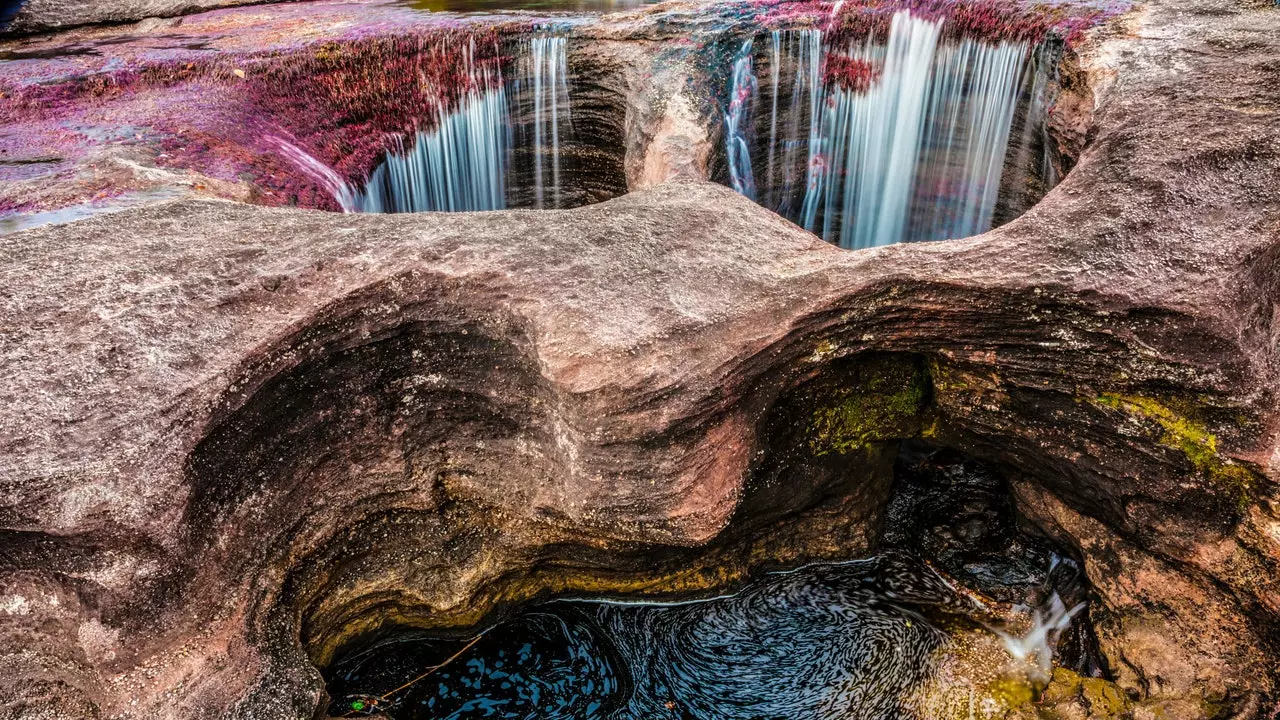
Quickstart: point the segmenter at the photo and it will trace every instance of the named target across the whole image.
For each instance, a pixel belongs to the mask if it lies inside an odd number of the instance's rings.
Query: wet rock
[[[1022,218],[976,239],[841,252],[720,186],[670,182],[580,210],[419,216],[353,216],[207,200],[174,201],[0,237],[0,408],[0,711],[14,717],[310,717],[325,701],[318,671],[345,643],[402,627],[464,627],[529,598],[571,593],[671,596],[729,586],[758,566],[864,554],[878,542],[898,442],[918,436],[1005,469],[1023,522],[1078,555],[1095,594],[1093,620],[1107,664],[1134,717],[1260,716],[1276,707],[1280,547],[1280,418],[1276,405],[1280,126],[1276,126],[1280,15],[1219,0],[1149,4],[1122,33],[1080,48],[1080,73],[1095,91],[1088,143],[1065,182]],[[1115,688],[1082,681],[1055,704],[1104,718]]]

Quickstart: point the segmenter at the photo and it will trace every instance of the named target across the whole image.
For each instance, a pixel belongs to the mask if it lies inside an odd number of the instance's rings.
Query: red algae
[[[954,38],[966,37],[996,42],[1000,41],[1038,43],[1054,33],[1071,44],[1077,42],[1086,30],[1127,9],[1128,2],[1113,0],[1098,2],[1029,3],[1022,0],[851,0],[845,2],[827,0],[752,0],[752,9],[763,27],[774,29],[810,27],[825,30],[830,47],[840,47],[869,38],[887,36],[893,15],[905,10],[919,17],[944,20],[943,35]]]
[[[221,10],[184,18],[181,35],[151,35],[108,28],[76,30],[57,40],[61,47],[97,46],[93,54],[0,63],[0,160],[46,154],[68,160],[57,168],[63,178],[87,151],[107,144],[141,149],[161,167],[196,171],[211,178],[252,184],[258,203],[337,209],[332,193],[278,152],[277,138],[298,147],[351,184],[361,183],[398,138],[429,129],[470,95],[492,88],[510,74],[509,38],[532,29],[536,20],[495,17],[483,19],[432,18],[379,4],[360,7],[321,0],[303,5]],[[1079,1],[1030,4],[1025,0],[748,0],[719,10],[768,29],[821,27],[828,48],[844,48],[870,37],[886,37],[893,15],[904,8],[924,17],[945,18],[944,33],[954,37],[1037,42],[1052,33],[1073,42],[1083,31],[1124,7],[1120,0]],[[877,70],[868,63],[831,51],[823,71],[827,83],[863,92],[875,81]],[[693,39],[671,38],[672,47],[697,44]],[[200,50],[186,49],[193,37],[200,39]]]
[[[503,52],[504,36],[497,28],[478,26],[417,28],[404,35],[339,39],[291,50],[257,54],[229,53],[192,61],[163,60],[52,81],[21,84],[0,78],[0,123],[28,129],[33,138],[30,144],[68,126],[92,129],[105,115],[118,127],[126,122],[143,130],[156,151],[156,163],[164,168],[195,169],[214,178],[250,180],[259,188],[259,203],[339,209],[331,193],[317,186],[313,178],[276,154],[267,138],[281,136],[335,169],[348,182],[361,182],[396,136],[430,129],[467,96],[496,86],[511,58]],[[94,144],[89,134],[80,134],[83,143]]]
[[[836,53],[830,53],[826,55],[823,69],[824,85],[829,86],[837,86],[845,90],[856,92],[867,92],[879,76],[879,71],[867,60]]]
[[[22,86],[0,80],[0,122],[12,123],[58,113],[69,106],[103,102],[118,98],[133,89],[138,79],[137,71],[128,70],[102,73],[72,78],[61,82],[33,84]]]
[[[481,19],[436,18],[384,4],[359,7],[321,0],[307,5],[222,9],[184,18],[181,34],[158,35],[118,28],[85,28],[23,45],[27,53],[54,52],[51,58],[0,63],[0,161],[44,154],[77,162],[91,148],[108,152],[137,150],[158,167],[195,171],[210,178],[252,185],[258,203],[338,209],[331,192],[278,152],[278,138],[298,147],[335,170],[346,182],[362,182],[397,136],[429,129],[469,95],[500,83],[509,60],[503,49],[510,34],[531,30],[533,20],[492,16]],[[52,163],[38,172],[23,167],[24,173],[75,185],[74,167]],[[20,199],[5,202],[3,213],[19,210]],[[92,48],[69,56],[55,51]]]
[[[504,55],[500,35],[492,29],[450,29],[425,35],[367,39],[341,43],[328,43],[290,57],[275,59],[260,69],[254,68],[245,92],[256,116],[274,122],[350,182],[362,180],[388,145],[389,137],[432,129],[440,116],[456,108],[463,98],[500,84],[510,56]]]

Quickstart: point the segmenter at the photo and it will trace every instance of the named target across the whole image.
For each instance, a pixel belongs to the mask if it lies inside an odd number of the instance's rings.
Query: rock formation
[[[108,2],[79,2],[64,0],[15,0],[16,12],[8,23],[0,26],[0,33],[13,34],[38,32],[99,23],[120,23],[135,22],[153,18],[168,18],[215,8],[259,3],[264,0],[112,0]]]
[[[347,643],[389,627],[462,627],[526,600],[563,593],[669,595],[729,586],[754,568],[861,554],[875,547],[896,441],[917,436],[1009,469],[1026,527],[1078,552],[1095,593],[1092,618],[1113,682],[1058,673],[1040,717],[1265,718],[1280,710],[1280,463],[1276,311],[1280,276],[1280,12],[1241,0],[1153,0],[1090,34],[1066,60],[1053,135],[1077,163],[1060,185],[1018,220],[973,239],[840,251],[705,177],[712,131],[695,92],[642,65],[598,82],[629,108],[609,122],[629,144],[614,151],[634,192],[582,209],[424,215],[352,215],[263,205],[260,185],[157,163],[154,149],[126,138],[94,148],[71,136],[42,135],[38,109],[7,99],[2,143],[10,162],[37,160],[65,140],[65,174],[0,190],[12,209],[43,210],[130,188],[196,194],[0,237],[0,718],[307,718],[324,708],[320,667]],[[281,27],[255,20],[269,15],[325,39],[342,14],[305,16],[293,6],[222,11],[182,21],[224,52],[199,83],[236,82],[239,44],[265,42]],[[713,34],[705,7],[672,5],[583,28],[580,41],[602,58],[661,60],[675,17]],[[130,101],[105,86],[72,100],[73,117],[113,125],[162,101],[168,109],[195,97],[179,76]],[[91,29],[11,42],[13,51],[38,53],[118,32]],[[64,57],[9,69],[5,77],[76,74]],[[136,37],[102,52],[127,54],[146,43]]]

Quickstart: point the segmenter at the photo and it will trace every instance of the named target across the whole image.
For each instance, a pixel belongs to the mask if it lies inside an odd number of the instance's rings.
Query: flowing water
[[[880,559],[811,566],[796,571],[769,575],[735,595],[684,603],[554,602],[529,610],[492,629],[475,642],[404,638],[344,661],[332,671],[329,687],[336,714],[379,705],[397,720],[416,718],[536,718],[646,720],[857,717],[863,720],[895,720],[902,717],[904,698],[930,671],[930,655],[947,639],[918,609],[961,602],[941,577],[916,567],[906,572],[898,559]],[[444,667],[380,701],[380,696],[445,660]]]
[[[1032,52],[1026,43],[943,39],[943,20],[922,19],[904,10],[893,17],[888,36],[841,48],[827,46],[822,28],[772,32],[766,54],[768,81],[761,86],[748,61],[732,78],[725,135],[730,185],[746,194],[830,241],[847,248],[863,248],[906,241],[959,238],[991,229],[1019,99],[1044,92],[1029,62]]]
[[[900,450],[880,554],[872,559],[818,564],[758,577],[734,594],[682,602],[554,601],[528,607],[471,637],[448,639],[415,631],[391,637],[346,655],[324,671],[334,716],[378,715],[399,720],[502,718],[510,720],[747,720],[793,718],[820,720],[926,720],[933,717],[1004,718],[998,703],[988,712],[952,713],[971,705],[988,680],[968,685],[945,660],[959,646],[976,648],[975,637],[989,638],[979,666],[1000,676],[1044,683],[1056,663],[1096,677],[1106,672],[1087,663],[1098,651],[1083,608],[1088,586],[1077,563],[1020,530],[1006,479],[997,471],[949,451],[910,443]],[[941,696],[928,694],[941,680],[955,685]],[[1019,605],[1030,622],[1006,624]]]
[[[492,77],[487,70],[474,70],[474,90],[468,92],[454,109],[441,109],[429,130],[417,132],[412,137],[392,136],[384,161],[374,168],[365,182],[356,186],[344,181],[334,171],[291,141],[277,137],[267,138],[268,145],[331,193],[346,212],[396,213],[438,211],[476,211],[504,209],[510,205],[514,154],[519,153],[532,157],[532,207],[562,207],[562,154],[564,142],[572,133],[566,38],[544,33],[521,43],[512,78]]]
[[[561,132],[571,132],[571,112],[568,82],[567,43],[565,37],[544,36],[531,39],[529,51],[523,58],[523,67],[516,90],[524,99],[526,106],[532,104],[532,127],[521,127],[527,145],[533,153],[535,208],[561,207]]]
[[[433,131],[417,133],[408,147],[399,137],[384,161],[371,174],[365,185],[341,199],[345,210],[360,212],[391,213],[402,212],[494,210],[506,208],[506,178],[507,158],[511,143],[506,92],[500,85],[493,89],[476,93],[468,97],[461,108],[447,113],[442,111]]]
[[[752,169],[748,130],[747,126],[750,103],[757,90],[757,82],[752,69],[752,42],[749,38],[744,44],[734,63],[732,78],[732,92],[725,118],[726,152],[732,186],[735,191],[751,199],[756,199],[756,188]]]

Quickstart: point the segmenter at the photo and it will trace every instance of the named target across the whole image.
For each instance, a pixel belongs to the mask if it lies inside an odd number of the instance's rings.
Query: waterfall
[[[526,83],[525,90],[533,107],[534,200],[538,208],[546,208],[548,190],[554,207],[561,207],[561,167],[560,146],[562,126],[567,132],[571,117],[568,82],[567,55],[567,43],[564,37],[545,35],[531,39],[525,58],[525,69],[521,76]]]
[[[800,208],[795,206],[795,198],[808,180],[811,161],[822,141],[818,121],[822,100],[822,49],[823,33],[819,30],[773,31],[771,38],[771,98],[770,131],[763,199],[765,205],[786,216],[796,218]],[[791,91],[782,110],[785,126],[779,127],[780,91],[785,63]],[[806,134],[800,134],[803,125]]]
[[[1050,143],[1044,141],[1042,130],[1048,121],[1050,79],[1055,71],[1057,59],[1056,49],[1048,43],[1042,43],[1033,52],[1031,62],[1027,62],[1021,82],[1026,91],[1026,105],[1019,122],[1011,130],[1010,144],[1006,167],[1016,172],[1023,171],[1027,182],[1015,183],[1010,189],[1008,210],[1019,215],[1034,204],[1046,189],[1058,183]]]
[[[888,38],[873,38],[838,50],[826,46],[822,29],[772,32],[767,89],[742,98],[737,62],[726,124],[730,180],[740,193],[741,169],[750,167],[751,157],[742,147],[748,132],[740,126],[754,104],[769,105],[768,141],[755,148],[765,172],[749,195],[841,247],[862,248],[913,240],[957,238],[982,233],[991,227],[1029,51],[1026,43],[942,40],[944,20],[928,20],[903,11],[892,16]],[[803,166],[796,153],[803,148]]]
[[[1047,683],[1053,674],[1053,655],[1062,634],[1069,628],[1072,618],[1086,607],[1083,603],[1067,608],[1058,594],[1054,591],[1044,608],[1031,608],[1031,625],[1023,634],[1018,635],[999,629],[994,629],[1014,661],[1022,665],[1019,669],[1029,674],[1034,681]]]
[[[394,137],[384,161],[372,171],[362,187],[352,187],[343,182],[335,189],[331,177],[320,175],[346,211],[387,213],[437,211],[475,211],[507,208],[513,151],[520,150],[532,157],[533,203],[537,208],[562,206],[561,142],[571,130],[566,38],[543,34],[525,42],[521,48],[517,75],[510,83],[485,75],[474,78],[474,86],[453,110],[440,109],[430,130],[417,132],[410,138]],[[307,166],[310,175],[318,172]]]
[[[920,239],[946,239],[976,235],[990,228],[1002,176],[1011,127],[1019,96],[1020,78],[1029,51],[1025,43],[1003,43],[992,45],[967,39],[958,44],[942,47],[933,81],[930,138],[923,149],[927,156],[922,165],[922,178],[954,200],[950,203],[935,201],[922,208],[917,216],[915,236]]]
[[[821,182],[811,182],[806,202],[806,227],[813,230],[813,214],[823,198],[823,185],[833,189],[826,197],[842,201],[842,216],[854,219],[841,228],[840,243],[846,247],[865,247],[902,241],[919,158],[929,74],[942,24],[900,13],[894,17],[888,45],[884,51],[882,77],[867,93],[835,89],[823,126],[824,149],[828,154],[827,163],[811,163],[811,172],[824,174]],[[840,155],[847,170],[843,192],[835,192],[841,177]],[[834,223],[826,219],[823,234],[830,236]],[[828,217],[834,213],[833,203],[823,203]],[[868,46],[863,57],[869,57],[876,50]]]
[[[271,135],[264,137],[264,142],[300,170],[319,186],[332,195],[345,210],[349,210],[351,199],[351,189],[337,172],[294,143],[279,136]]]
[[[731,184],[735,191],[751,199],[756,199],[756,187],[752,169],[748,136],[751,100],[757,90],[757,80],[752,68],[752,39],[747,39],[734,63],[731,85],[729,106],[725,116],[726,147]]]
[[[352,192],[344,207],[351,211],[385,213],[405,212],[494,210],[506,207],[505,179],[510,142],[509,117],[505,90],[499,85],[493,89],[471,93],[459,109],[449,112],[440,111],[436,127],[432,131],[416,133],[410,146],[406,147],[402,139],[397,138],[385,161],[374,170],[363,188]]]

